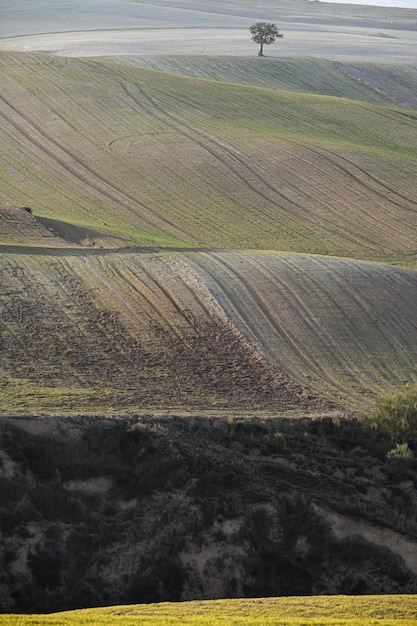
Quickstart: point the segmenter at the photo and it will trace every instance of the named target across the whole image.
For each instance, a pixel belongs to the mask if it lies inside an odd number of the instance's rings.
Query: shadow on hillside
[[[43,227],[70,244],[75,244],[87,247],[94,247],[96,245],[96,239],[102,239],[103,235],[100,231],[94,229],[78,226],[61,221],[48,218],[37,218]]]

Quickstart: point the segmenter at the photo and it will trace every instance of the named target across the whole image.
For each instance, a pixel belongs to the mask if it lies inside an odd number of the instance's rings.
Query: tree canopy
[[[264,56],[263,51],[263,46],[273,44],[277,38],[283,38],[283,34],[280,33],[278,27],[273,23],[262,22],[258,22],[249,27],[251,34],[251,39],[256,43],[260,44],[260,50],[257,56]]]

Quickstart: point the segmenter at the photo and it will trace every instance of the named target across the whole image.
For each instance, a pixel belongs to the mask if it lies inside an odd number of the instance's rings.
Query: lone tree
[[[263,47],[265,44],[268,45],[274,43],[276,38],[283,38],[283,34],[280,33],[276,25],[272,23],[258,22],[253,24],[249,29],[251,33],[251,38],[255,43],[260,44],[260,50],[257,56],[264,56],[263,51]]]

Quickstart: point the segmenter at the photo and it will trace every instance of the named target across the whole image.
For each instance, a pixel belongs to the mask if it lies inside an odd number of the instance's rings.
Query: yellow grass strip
[[[31,626],[43,624],[76,625],[97,625],[114,624],[150,626],[175,625],[204,626],[208,625],[259,626],[302,626],[306,625],[351,626],[409,626],[417,624],[417,595],[388,595],[384,596],[321,596],[200,601],[123,606],[81,610],[55,614],[31,616],[7,615],[0,616],[0,625],[17,626]]]

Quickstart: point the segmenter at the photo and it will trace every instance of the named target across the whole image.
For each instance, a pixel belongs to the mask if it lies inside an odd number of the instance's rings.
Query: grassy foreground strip
[[[225,624],[238,626],[243,625],[264,625],[297,626],[322,624],[331,626],[346,625],[410,626],[417,623],[417,595],[389,595],[385,596],[322,596],[200,601],[123,606],[81,610],[47,615],[0,615],[0,625],[19,626],[46,624],[74,625],[93,624],[102,625],[111,624],[160,626],[170,624],[185,624],[191,626]]]

